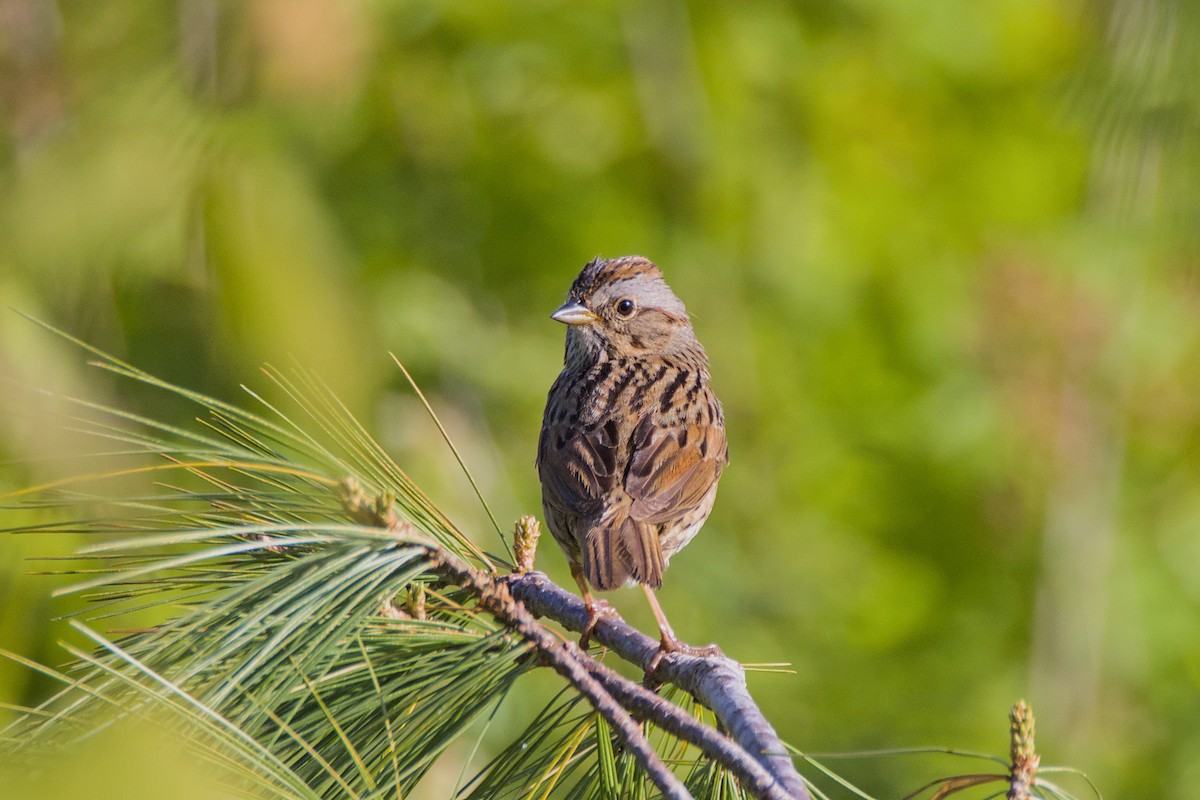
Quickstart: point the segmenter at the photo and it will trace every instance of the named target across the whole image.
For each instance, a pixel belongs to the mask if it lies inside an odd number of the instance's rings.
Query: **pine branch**
[[[605,688],[585,666],[584,662],[591,659],[576,645],[556,636],[542,625],[514,599],[505,582],[471,566],[431,544],[427,551],[432,570],[452,583],[478,592],[480,606],[535,647],[540,656],[557,672],[569,681],[596,709],[614,729],[664,796],[673,800],[688,800],[691,796],[677,776],[664,764],[629,713]]]
[[[591,668],[618,701],[635,713],[694,745],[734,773],[757,798],[809,798],[809,794],[786,749],[747,691],[744,670],[737,662],[725,657],[694,657],[673,653],[662,659],[654,677],[687,691],[715,713],[722,726],[730,732],[729,737],[704,725],[665,699],[620,675],[585,654]],[[589,618],[581,599],[550,581],[543,573],[534,572],[507,579],[509,590],[534,615],[549,618],[576,632],[583,632]],[[591,637],[644,671],[658,650],[659,643],[614,615],[605,615],[596,626]]]
[[[500,580],[429,544],[426,553],[433,571],[454,584],[478,592],[480,606],[535,647],[544,660],[581,692],[614,729],[667,798],[690,798],[690,794],[651,748],[631,716],[631,712],[694,745],[737,776],[754,796],[763,800],[809,800],[808,793],[785,748],[747,691],[743,669],[736,662],[724,657],[699,658],[670,654],[661,662],[657,675],[689,692],[714,711],[733,739],[698,721],[676,705],[595,660],[573,642],[559,638],[535,619],[543,615],[581,633],[588,621],[583,602],[537,572]],[[608,619],[603,634],[597,625],[594,638],[644,670],[658,649],[658,644],[620,619]]]
[[[351,481],[342,481],[342,502],[353,518],[391,530],[407,544],[423,547],[431,570],[447,581],[475,593],[479,606],[534,647],[543,660],[582,693],[615,730],[657,787],[669,798],[690,798],[680,780],[664,765],[629,714],[634,713],[695,746],[732,772],[754,796],[763,800],[810,800],[807,790],[783,744],[749,695],[741,665],[725,657],[692,657],[671,653],[661,660],[655,675],[689,692],[711,709],[733,738],[703,724],[671,702],[600,663],[574,643],[557,636],[536,620],[545,616],[581,633],[589,617],[582,601],[537,572],[500,578],[477,568],[420,536],[394,514],[387,498],[369,498]],[[615,616],[602,619],[594,631],[595,638],[622,657],[645,670],[657,652],[659,644]],[[538,528],[525,518],[518,522],[516,539],[519,570],[532,563]]]

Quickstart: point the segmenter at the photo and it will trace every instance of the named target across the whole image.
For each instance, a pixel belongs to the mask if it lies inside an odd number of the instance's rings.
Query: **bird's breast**
[[[662,395],[656,388],[674,379],[678,369],[660,360],[610,359],[595,366],[580,376],[574,388],[575,404],[579,413],[578,421],[585,426],[597,424],[602,420],[614,416],[636,419],[656,412]]]

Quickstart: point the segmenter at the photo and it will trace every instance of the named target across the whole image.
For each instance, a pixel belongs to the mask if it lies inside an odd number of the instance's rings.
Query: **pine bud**
[[[541,532],[540,524],[536,518],[530,515],[525,515],[517,520],[514,532],[514,549],[516,561],[515,573],[522,574],[533,570],[538,540]]]

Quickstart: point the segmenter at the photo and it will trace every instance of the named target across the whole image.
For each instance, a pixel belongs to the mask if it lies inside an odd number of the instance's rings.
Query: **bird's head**
[[[672,355],[699,348],[685,306],[666,284],[659,267],[641,256],[627,256],[609,260],[597,258],[586,265],[574,281],[565,304],[552,314],[552,319],[568,325],[568,356],[574,343],[590,354],[602,349],[610,357],[640,358]]]

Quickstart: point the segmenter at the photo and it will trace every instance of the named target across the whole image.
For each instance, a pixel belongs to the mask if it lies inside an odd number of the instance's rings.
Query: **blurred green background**
[[[541,509],[533,456],[545,392],[560,366],[563,329],[548,319],[580,266],[594,255],[644,254],[658,262],[695,317],[727,415],[732,461],[705,532],[672,563],[661,598],[679,634],[751,662],[790,661],[796,675],[751,675],[751,688],[787,740],[811,752],[936,744],[1005,752],[1007,706],[1024,695],[1038,712],[1042,761],[1085,768],[1111,797],[1193,798],[1200,769],[1200,8],[1166,0],[834,0],[786,3],[443,3],[402,0],[277,0],[90,3],[0,0],[0,493],[95,467],[77,456],[94,449],[23,386],[52,389],[186,422],[187,410],[112,383],[69,347],[6,308],[33,314],[166,378],[241,404],[261,362],[302,364],[323,376],[425,489],[486,546],[495,544],[461,474],[386,355],[394,350],[428,391],[502,521]],[[0,538],[0,646],[53,664],[63,661],[52,616],[71,610],[27,557],[71,553],[71,537]],[[833,764],[872,793],[898,797],[931,777],[977,767],[893,758]],[[24,670],[0,664],[0,701],[34,703],[48,688]],[[653,627],[639,594],[611,597],[633,622]],[[562,556],[547,541],[539,565],[565,579]],[[0,526],[30,518],[0,509]]]

